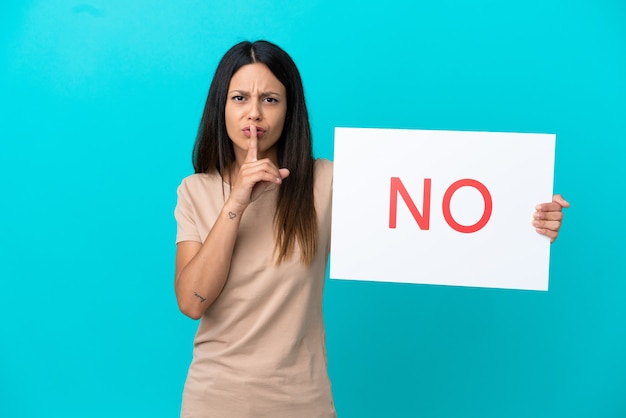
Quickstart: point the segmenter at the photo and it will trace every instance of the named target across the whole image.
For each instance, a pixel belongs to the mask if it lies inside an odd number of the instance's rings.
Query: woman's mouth
[[[260,127],[256,127],[256,133],[258,138],[261,138],[265,133],[265,129]],[[247,127],[243,129],[244,134],[248,137],[252,136],[251,135],[251,131],[250,127]]]

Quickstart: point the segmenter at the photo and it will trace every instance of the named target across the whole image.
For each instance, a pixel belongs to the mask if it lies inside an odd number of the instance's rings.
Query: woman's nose
[[[262,119],[262,115],[259,103],[257,101],[253,100],[250,102],[250,106],[248,118],[250,120],[260,120]]]

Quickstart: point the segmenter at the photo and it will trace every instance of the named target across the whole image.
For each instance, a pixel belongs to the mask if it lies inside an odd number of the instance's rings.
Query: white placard
[[[531,224],[535,204],[551,201],[554,167],[555,134],[543,134],[345,128],[335,128],[333,203],[330,278],[340,279],[537,290],[548,290],[550,247],[549,239],[536,233]]]

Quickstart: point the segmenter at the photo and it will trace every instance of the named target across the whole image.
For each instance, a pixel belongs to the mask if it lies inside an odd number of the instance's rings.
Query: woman
[[[322,296],[330,238],[332,164],[327,160],[313,160],[309,122],[300,75],[292,59],[280,47],[264,41],[240,43],[231,48],[220,61],[210,88],[193,154],[195,174],[185,179],[178,189],[178,202],[175,212],[178,225],[175,288],[180,310],[192,318],[201,320],[195,340],[194,354],[183,393],[182,417],[335,417],[335,413],[327,371],[322,306]],[[561,207],[568,204],[556,195],[554,202],[539,205],[535,217],[537,231],[555,240],[562,220]]]

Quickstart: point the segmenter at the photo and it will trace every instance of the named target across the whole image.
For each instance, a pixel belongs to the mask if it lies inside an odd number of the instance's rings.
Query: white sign
[[[550,239],[537,233],[531,223],[536,204],[551,201],[554,166],[555,135],[547,134],[336,128],[335,137],[332,230],[330,278],[341,279],[538,290],[548,290]]]

